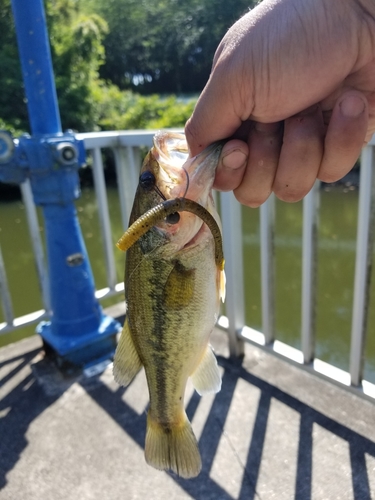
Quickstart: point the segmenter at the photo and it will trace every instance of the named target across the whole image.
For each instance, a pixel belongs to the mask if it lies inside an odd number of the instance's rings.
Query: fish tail
[[[147,418],[147,427],[145,447],[145,459],[148,464],[160,470],[166,470],[170,469],[182,477],[187,478],[196,477],[200,472],[202,467],[200,454],[197,441],[189,421],[184,413],[179,424],[168,427],[162,425],[152,418],[149,411]]]

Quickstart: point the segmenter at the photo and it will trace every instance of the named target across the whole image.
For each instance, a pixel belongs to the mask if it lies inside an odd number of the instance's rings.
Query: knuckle
[[[203,148],[202,142],[200,138],[202,134],[200,129],[199,124],[195,118],[194,120],[192,116],[187,122],[185,126],[185,130],[184,130],[187,143],[190,151],[193,156],[199,153]]]
[[[191,118],[189,118],[185,125],[185,127],[184,132],[188,143],[193,142],[195,139],[195,135],[196,137],[194,126],[192,123],[192,122]]]

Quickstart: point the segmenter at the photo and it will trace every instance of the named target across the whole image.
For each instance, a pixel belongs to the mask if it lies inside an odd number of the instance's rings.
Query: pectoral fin
[[[137,352],[131,336],[128,320],[126,319],[115,354],[114,358],[113,371],[114,377],[117,383],[123,386],[129,385],[132,380],[142,367],[142,363]]]
[[[197,368],[191,376],[192,382],[197,392],[201,395],[208,393],[216,393],[220,391],[221,387],[221,377],[217,363],[216,358],[210,346],[208,346],[201,361]]]
[[[174,267],[170,273],[164,288],[164,304],[170,309],[177,310],[182,309],[190,304],[193,298],[195,286],[195,269],[186,269],[180,262],[176,261]]]

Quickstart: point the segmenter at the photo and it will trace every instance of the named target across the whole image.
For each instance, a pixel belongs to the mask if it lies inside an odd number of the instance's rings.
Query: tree
[[[104,61],[104,48],[102,44],[102,39],[107,30],[107,25],[101,17],[95,14],[88,15],[80,11],[78,3],[73,0],[47,0],[47,12],[55,77],[55,81],[63,127],[81,130],[89,130],[94,128],[96,120],[95,111],[95,97],[99,83],[99,67]]]
[[[156,2],[152,0],[91,0],[91,8],[100,14],[107,21],[109,29],[104,41],[106,60],[99,72],[103,78],[111,81],[121,88],[131,88],[144,93],[199,92],[207,81],[216,47],[230,25],[248,9],[249,1],[239,0],[232,2],[225,0],[163,0]]]
[[[0,0],[0,86],[1,90],[0,95],[0,128],[7,128],[14,132],[18,130],[26,130],[28,121],[26,104],[22,80],[20,63],[19,59],[12,13],[10,4],[10,0]]]
[[[208,0],[135,0],[45,0],[46,11],[57,92],[63,129],[72,128],[81,131],[92,130],[96,128],[112,128],[158,124],[162,126],[182,125],[192,107],[192,102],[186,106],[176,100],[161,100],[153,94],[198,93],[207,81],[215,49],[227,29],[248,7],[248,1]],[[0,127],[14,131],[28,131],[28,118],[13,21],[9,0],[0,0],[0,123]],[[127,93],[121,93],[115,84],[122,90],[129,89],[153,96],[146,100]]]
[[[104,48],[102,44],[102,40],[107,28],[105,21],[96,14],[87,15],[79,9],[79,3],[74,0],[47,0],[45,7],[55,76],[55,80],[63,129],[70,128],[81,130],[91,130],[95,124],[95,97],[99,79],[99,68],[104,60]],[[28,120],[26,103],[16,40],[14,24],[9,0],[0,0],[0,87],[2,91],[0,95],[0,126],[22,131],[28,130]]]

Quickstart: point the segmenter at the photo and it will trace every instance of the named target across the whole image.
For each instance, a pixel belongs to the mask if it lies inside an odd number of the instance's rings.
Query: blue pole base
[[[110,316],[103,315],[100,323],[98,329],[82,335],[63,337],[54,333],[51,322],[41,322],[37,327],[36,332],[41,335],[45,345],[47,354],[56,357],[57,361],[60,366],[73,366],[77,368],[83,368],[113,357],[117,343],[117,335],[121,330],[121,324]]]

